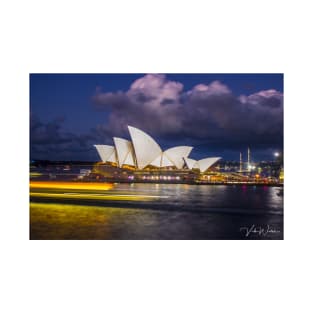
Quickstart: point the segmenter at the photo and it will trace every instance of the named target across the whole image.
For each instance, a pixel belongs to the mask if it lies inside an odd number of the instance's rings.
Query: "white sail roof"
[[[150,165],[156,166],[157,167],[161,167],[161,164],[162,154],[158,156],[155,160],[150,163]]]
[[[184,157],[184,159],[188,168],[188,169],[192,169],[196,167],[195,166],[197,162],[196,160],[190,158]]]
[[[115,138],[113,138],[117,154],[118,161],[119,167],[122,167],[123,164],[134,165],[136,165],[135,164],[133,156],[133,150],[132,143],[126,139],[114,137]]]
[[[175,164],[167,157],[165,153],[163,153],[162,156],[161,167],[175,166]]]
[[[211,157],[213,158],[208,158],[202,159],[197,162],[199,164],[200,172],[204,172],[208,169],[221,158],[219,157]]]
[[[103,162],[109,161],[108,160],[113,153],[115,149],[114,150],[114,146],[106,145],[94,145],[97,150],[98,153],[102,161]]]
[[[221,158],[219,157],[205,158],[198,161],[197,161],[193,159],[183,157],[187,165],[188,169],[193,169],[199,168],[200,170],[200,172],[204,172],[208,169]]]
[[[162,167],[175,166],[175,164],[166,156],[164,152],[162,154],[158,156],[155,160],[149,164],[157,167]]]
[[[193,167],[195,169],[199,169],[199,164],[200,163],[196,162]]]
[[[118,163],[117,153],[116,152],[115,147],[114,150],[110,157],[106,160],[109,162]]]
[[[193,148],[194,147],[186,146],[178,146],[166,150],[164,153],[164,154],[178,169],[182,169],[182,168],[184,164],[184,157],[187,158]]]
[[[142,169],[148,165],[152,162],[159,156],[163,153],[160,147],[151,136],[150,136],[144,132],[134,127],[128,126],[134,149],[137,162],[137,165],[138,169]]]
[[[135,163],[133,155],[131,151],[130,151],[127,156],[123,164],[134,166],[135,166]]]
[[[134,127],[128,126],[131,138],[131,141],[121,138],[113,137],[115,146],[105,145],[94,145],[103,163],[104,162],[110,162],[117,163],[120,168],[125,164],[134,166],[139,169],[143,169],[148,165],[152,165],[158,167],[163,167],[174,166],[178,169],[182,169],[185,162],[189,169],[200,169],[200,172],[204,172],[220,159],[219,157],[209,158],[202,159],[198,161],[188,158],[189,155],[193,147],[187,146],[179,146],[168,149],[163,152],[157,142],[150,136],[144,132]]]

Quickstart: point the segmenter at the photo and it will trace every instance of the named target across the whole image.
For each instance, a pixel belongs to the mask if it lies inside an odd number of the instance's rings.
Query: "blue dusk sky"
[[[164,149],[179,145],[190,145],[194,147],[190,157],[198,159],[209,156],[219,156],[226,160],[239,160],[239,152],[243,152],[244,158],[249,145],[254,160],[272,160],[274,151],[282,151],[283,145],[283,74],[30,74],[30,159],[99,161],[99,158],[93,144],[113,144],[112,136],[130,138],[127,129],[127,125],[138,127],[152,136]]]

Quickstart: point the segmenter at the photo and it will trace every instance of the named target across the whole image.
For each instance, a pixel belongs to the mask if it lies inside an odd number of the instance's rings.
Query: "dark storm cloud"
[[[31,114],[30,126],[31,134],[30,140],[32,145],[38,144],[43,145],[58,144],[70,142],[74,139],[74,135],[69,133],[61,132],[61,127],[64,121],[64,118],[57,118],[50,122],[45,124],[41,122],[37,116]]]
[[[234,146],[252,143],[259,144],[281,144],[283,134],[283,94],[275,90],[264,90],[253,94],[236,97],[227,86],[216,80],[208,85],[202,84],[196,85],[190,90],[184,91],[181,83],[167,80],[165,75],[149,75],[139,78],[132,84],[127,92],[108,93],[98,90],[93,99],[96,108],[110,111],[109,122],[105,127],[107,132],[117,135],[127,135],[126,125],[131,125],[142,129],[156,137],[167,139],[174,138],[178,139],[188,138],[200,144],[214,143],[220,146]]]
[[[64,127],[65,117],[59,117],[47,123],[43,123],[36,115],[31,114],[30,119],[30,151],[32,159],[68,160],[93,160],[95,156],[93,145],[95,142],[99,142],[103,143],[104,138],[109,135],[102,131],[101,127],[89,131],[91,132],[84,134],[76,134],[64,131]]]

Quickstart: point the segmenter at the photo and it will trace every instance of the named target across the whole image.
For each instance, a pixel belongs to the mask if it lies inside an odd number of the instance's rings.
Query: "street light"
[[[275,166],[273,167],[276,179],[277,178],[279,178],[280,169],[281,167],[280,163],[281,163],[279,158],[280,154],[279,152],[275,152],[274,154],[275,160],[274,159]]]

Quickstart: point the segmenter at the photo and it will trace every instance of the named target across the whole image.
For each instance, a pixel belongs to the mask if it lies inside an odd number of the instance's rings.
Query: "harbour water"
[[[65,190],[46,190],[40,193],[35,189],[31,190],[30,215],[30,239],[231,239],[283,239],[283,187],[253,186],[198,185],[178,184],[154,184],[114,184],[110,190],[69,191]]]

